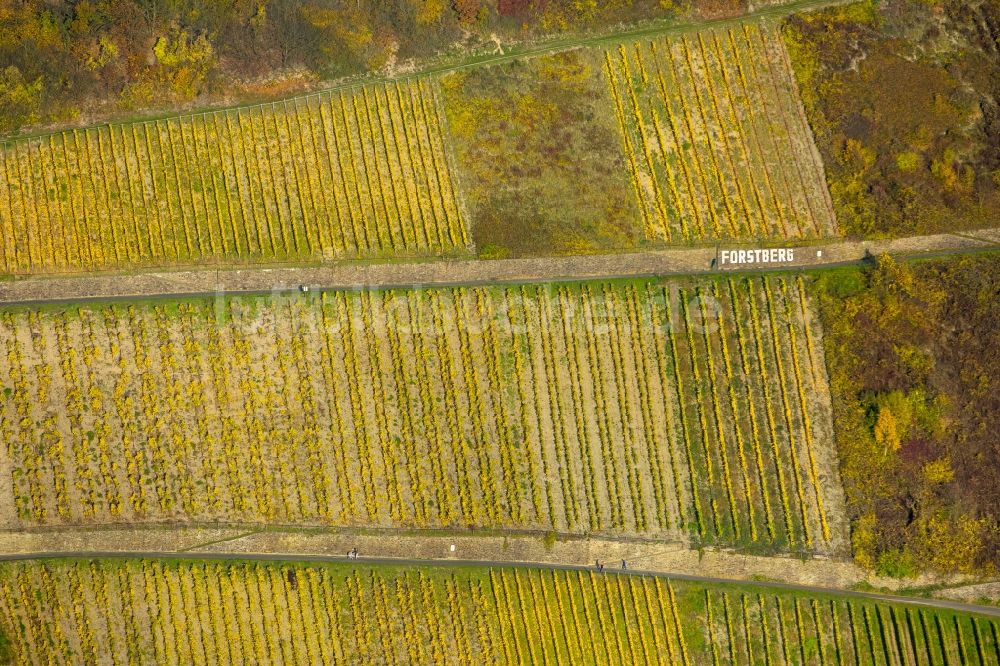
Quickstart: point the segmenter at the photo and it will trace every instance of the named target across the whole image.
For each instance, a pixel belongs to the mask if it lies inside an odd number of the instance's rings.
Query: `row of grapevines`
[[[779,281],[676,285],[592,283],[554,287],[454,288],[426,291],[336,292],[271,299],[252,297],[0,312],[5,383],[0,420],[12,466],[13,522],[25,525],[174,520],[401,527],[506,527],[705,539],[721,543],[770,543],[808,547],[806,528],[819,549],[840,538],[824,485],[831,458],[819,437],[830,415],[818,406],[817,361],[803,292]]]
[[[772,28],[746,25],[725,31],[707,30],[688,36],[618,45],[603,52],[604,72],[620,128],[631,177],[649,238],[668,242],[678,239],[695,240],[722,236],[748,238],[764,236],[800,237],[829,235],[837,231],[821,176],[822,168],[808,132],[787,57],[779,35]]]
[[[821,663],[995,663],[1000,653],[1000,625],[989,617],[844,595],[813,595],[748,586],[717,586],[642,576],[593,574],[579,571],[519,569],[406,570],[389,567],[318,564],[129,560],[123,561],[16,562],[0,566],[0,627],[9,639],[14,663],[130,663],[137,659],[167,664],[344,663],[381,659],[391,663],[482,663],[483,658],[512,663]]]
[[[115,124],[16,141],[0,146],[0,273],[44,273],[227,261],[241,262],[393,255],[400,256],[463,251],[469,243],[446,153],[436,83],[423,80],[405,80],[250,107],[132,124]]]

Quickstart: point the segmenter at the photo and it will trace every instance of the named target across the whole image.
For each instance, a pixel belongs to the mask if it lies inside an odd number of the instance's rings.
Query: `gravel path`
[[[0,533],[0,561],[65,557],[136,557],[302,561],[347,561],[346,552],[357,546],[362,562],[414,566],[531,566],[559,569],[593,570],[595,559],[607,563],[606,573],[614,573],[622,559],[627,559],[630,572],[711,583],[746,582],[786,589],[843,594],[1000,616],[1000,608],[973,604],[979,599],[931,599],[852,591],[860,582],[891,592],[903,587],[900,581],[875,577],[850,562],[818,558],[800,559],[789,556],[753,556],[721,550],[690,550],[680,544],[601,539],[560,540],[547,548],[538,536],[520,535],[419,534],[394,531],[366,532],[285,531],[271,527],[261,531],[233,528],[191,528],[162,526],[142,528],[68,528],[49,531]]]
[[[666,249],[639,253],[495,260],[445,260],[404,263],[368,264],[338,264],[325,266],[164,271],[127,275],[109,274],[28,278],[0,283],[0,303],[13,304],[39,302],[161,297],[217,293],[274,293],[305,285],[315,289],[350,289],[566,281],[600,278],[662,276],[715,272],[716,247]],[[870,254],[888,253],[903,257],[929,256],[960,253],[1000,247],[1000,229],[990,229],[961,234],[946,234],[877,241],[838,241],[795,248],[794,260],[769,268],[815,268],[855,263]],[[726,270],[762,270],[761,265],[726,268]],[[722,249],[748,249],[756,246],[723,244]]]

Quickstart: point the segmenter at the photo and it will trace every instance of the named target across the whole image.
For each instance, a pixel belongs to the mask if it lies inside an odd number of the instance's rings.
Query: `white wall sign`
[[[795,262],[795,248],[757,248],[755,249],[719,249],[717,261],[719,268],[758,266],[787,264]]]

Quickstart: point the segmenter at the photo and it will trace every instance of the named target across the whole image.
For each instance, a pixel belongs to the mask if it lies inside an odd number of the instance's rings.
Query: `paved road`
[[[17,304],[111,299],[173,297],[201,294],[268,294],[307,285],[315,289],[389,288],[564,281],[592,279],[703,274],[713,272],[718,247],[712,246],[675,248],[635,253],[497,260],[438,260],[417,262],[370,264],[348,263],[303,267],[208,269],[150,272],[129,275],[99,274],[51,277],[33,277],[0,283],[0,303]],[[946,234],[879,241],[833,241],[796,247],[793,260],[774,264],[743,264],[732,271],[831,267],[862,261],[866,256],[885,252],[902,257],[936,256],[1000,248],[1000,228],[961,234]],[[722,249],[749,248],[753,245],[723,244]]]
[[[772,589],[845,596],[894,603],[905,603],[935,609],[970,612],[992,617],[1000,618],[1000,608],[936,599],[895,595],[773,582],[749,581],[633,569],[629,569],[626,573],[709,584],[751,585]],[[112,559],[159,558],[190,560],[232,560],[347,563],[354,562],[345,556],[250,553],[236,555],[227,553],[128,552],[101,552],[79,551],[65,552],[0,555],[0,561],[21,561],[43,559],[89,559],[93,558]],[[504,561],[451,559],[439,560],[362,557],[356,561],[359,565],[371,564],[415,566],[455,567],[531,568],[576,571],[594,571],[594,567],[552,563],[541,564]],[[623,572],[619,569],[605,567],[605,575],[616,575]]]

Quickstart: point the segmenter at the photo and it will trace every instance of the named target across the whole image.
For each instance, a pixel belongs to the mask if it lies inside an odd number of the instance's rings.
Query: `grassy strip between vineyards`
[[[486,663],[713,664],[728,663],[931,663],[996,664],[999,656],[997,620],[977,615],[844,596],[772,590],[765,586],[703,584],[648,576],[523,568],[404,568],[388,565],[163,561],[158,560],[72,561],[11,562],[0,567],[0,625],[9,637],[13,663],[155,663],[162,664],[323,663]]]
[[[464,526],[656,537],[733,545],[763,551],[846,552],[846,532],[830,440],[824,364],[816,324],[802,278],[776,278],[602,281],[575,284],[300,294],[276,298],[246,297],[0,310],[0,433],[12,462],[6,497],[12,519],[21,526],[182,521],[433,528]]]

